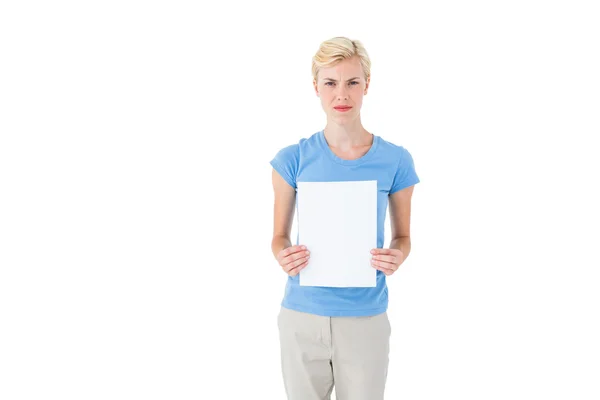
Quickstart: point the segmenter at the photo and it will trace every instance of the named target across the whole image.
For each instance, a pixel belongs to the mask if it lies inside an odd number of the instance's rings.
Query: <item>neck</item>
[[[373,135],[366,130],[358,120],[355,124],[347,124],[341,125],[331,121],[329,121],[324,129],[324,134],[330,146],[341,149],[348,149],[355,147],[367,146],[372,145]]]

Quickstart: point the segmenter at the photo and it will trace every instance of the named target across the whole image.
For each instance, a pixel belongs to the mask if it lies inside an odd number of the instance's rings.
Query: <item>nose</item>
[[[339,90],[338,88],[337,96],[338,100],[347,100],[348,96],[347,93],[347,89],[343,86],[345,85],[339,85]]]

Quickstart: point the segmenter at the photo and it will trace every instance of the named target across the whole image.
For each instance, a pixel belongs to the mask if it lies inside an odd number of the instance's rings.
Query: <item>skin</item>
[[[359,158],[368,152],[373,142],[373,135],[362,126],[360,115],[363,98],[367,93],[371,77],[365,77],[358,56],[343,61],[332,67],[320,69],[317,80],[313,80],[313,86],[316,94],[320,99],[322,107],[327,116],[327,123],[323,133],[330,148],[339,158],[351,160]],[[310,251],[302,244],[292,245],[290,237],[296,198],[296,191],[273,168],[272,173],[272,183],[274,191],[274,217],[273,238],[271,247],[274,256],[285,273],[293,277],[307,266],[310,258]],[[381,271],[388,276],[393,274],[407,258],[411,250],[410,231],[411,199],[414,188],[414,184],[389,196],[389,207],[392,239],[389,248],[377,248],[371,250],[372,257],[371,264],[373,268]],[[333,109],[339,105],[348,105],[353,108],[345,113]]]

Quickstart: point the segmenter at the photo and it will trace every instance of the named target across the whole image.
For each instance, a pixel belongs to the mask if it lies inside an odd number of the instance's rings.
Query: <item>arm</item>
[[[274,256],[279,264],[288,275],[293,276],[297,275],[308,263],[309,255],[304,245],[292,246],[290,235],[293,219],[296,196],[295,189],[287,183],[274,168],[272,174],[272,179],[274,191],[274,216],[273,237],[271,247]]]
[[[371,262],[373,267],[383,272],[388,276],[394,273],[407,258],[411,248],[410,231],[410,213],[411,199],[414,188],[413,185],[397,191],[389,196],[392,237],[389,248],[375,249],[372,250],[373,257]]]
[[[274,257],[283,249],[291,246],[290,234],[292,226],[294,211],[296,196],[295,189],[288,184],[274,168],[272,171],[272,182],[274,193],[274,216],[273,237],[271,246]]]
[[[401,263],[408,257],[411,249],[410,229],[411,201],[414,189],[414,185],[413,185],[397,191],[389,196],[391,228],[391,237],[392,237],[389,248],[392,249],[397,249],[401,251],[403,256]]]

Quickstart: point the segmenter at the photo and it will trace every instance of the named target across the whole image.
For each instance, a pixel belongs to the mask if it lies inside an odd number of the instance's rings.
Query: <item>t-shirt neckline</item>
[[[318,132],[318,140],[320,144],[322,149],[328,156],[331,160],[339,164],[346,165],[357,165],[362,163],[366,161],[372,157],[376,150],[378,146],[379,142],[379,137],[373,133],[373,141],[371,146],[367,152],[362,156],[356,159],[351,160],[343,159],[339,157],[332,151],[327,142],[324,135],[324,129]]]

